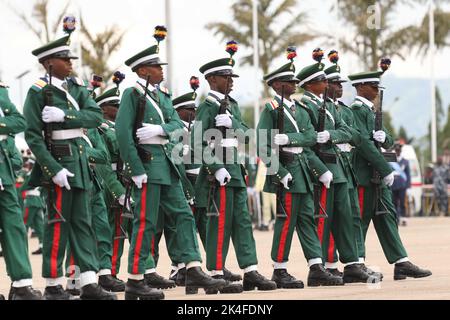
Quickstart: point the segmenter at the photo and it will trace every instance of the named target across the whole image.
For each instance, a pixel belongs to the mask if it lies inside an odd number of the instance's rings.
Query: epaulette
[[[301,107],[306,108],[306,107],[302,101],[301,100],[293,99],[295,103],[298,103]]]
[[[309,96],[305,95],[304,94],[301,98],[301,101],[307,101],[312,102],[312,100]]]
[[[42,79],[37,80],[34,84],[33,84],[31,88],[35,90],[35,91],[39,91],[43,89],[48,83]]]
[[[351,108],[358,107],[364,106],[363,105],[363,103],[361,101],[357,100],[356,100],[352,103]]]
[[[0,81],[0,87],[7,88],[8,88],[10,87],[6,84]]]
[[[209,96],[207,96],[205,101],[212,103],[217,105],[218,104],[220,103],[214,98],[208,95]]]
[[[171,96],[171,94],[169,90],[170,89],[168,89],[165,87],[160,86],[160,88],[159,86],[160,91],[169,96]]]
[[[270,110],[276,110],[279,106],[279,104],[277,100],[275,99],[271,100],[268,104],[267,102],[266,106],[269,107]]]
[[[71,77],[70,79],[73,83],[78,85],[81,86],[86,86],[86,84],[81,78],[77,77]]]

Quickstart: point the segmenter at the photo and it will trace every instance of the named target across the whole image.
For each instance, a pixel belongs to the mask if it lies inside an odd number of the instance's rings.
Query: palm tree
[[[307,23],[307,14],[304,12],[298,12],[297,4],[297,0],[282,0],[281,2],[272,0],[258,0],[258,12],[259,52],[260,68],[264,74],[268,73],[272,61],[280,56],[285,51],[288,46],[293,45],[299,46],[317,37],[318,35],[313,35],[307,31],[299,32],[297,28]],[[213,30],[214,34],[219,36],[224,40],[229,40],[233,39],[246,48],[253,49],[252,18],[252,0],[239,0],[231,6],[233,19],[233,23],[213,22],[206,25],[207,29]],[[253,52],[242,59],[243,64],[252,64]],[[264,96],[269,97],[268,88],[264,85]],[[287,23],[279,23],[279,21],[287,21]]]

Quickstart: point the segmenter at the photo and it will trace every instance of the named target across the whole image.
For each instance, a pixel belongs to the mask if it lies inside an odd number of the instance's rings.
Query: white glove
[[[386,139],[386,133],[384,131],[380,130],[378,131],[373,131],[373,136],[374,140],[380,142],[380,143],[384,143]]]
[[[121,206],[123,206],[125,202],[125,194],[123,194],[119,197],[118,201]],[[127,209],[130,210],[131,210],[130,206],[132,206],[130,205],[134,203],[132,202],[134,202],[132,198],[130,196],[129,203],[127,203]]]
[[[391,173],[385,177],[384,176],[383,180],[386,186],[391,187],[393,185],[394,181],[394,172]]]
[[[182,152],[183,156],[186,156],[188,153],[189,155],[190,147],[189,145],[183,145],[183,149]]]
[[[193,206],[195,204],[194,199],[195,198],[192,198],[188,200],[188,204],[191,206]]]
[[[63,169],[59,171],[56,175],[52,177],[52,181],[57,185],[62,188],[64,187],[68,190],[71,190],[70,186],[68,182],[68,177],[74,177],[74,174],[67,170],[68,169],[63,168]]]
[[[330,185],[333,179],[333,174],[329,171],[328,171],[323,174],[323,175],[319,177],[319,181],[323,183],[323,184],[328,190],[330,187]]]
[[[165,135],[164,132],[163,128],[159,125],[150,124],[146,123],[143,123],[143,127],[139,128],[136,132],[136,135],[138,139],[143,140],[151,138],[160,135]]]
[[[225,185],[231,180],[231,176],[228,171],[224,168],[221,168],[215,172],[215,176],[216,180],[220,183],[220,186],[224,186]]]
[[[326,131],[320,132],[317,135],[317,143],[321,143],[320,144],[328,142],[330,139],[330,134],[329,132],[325,130]]]
[[[221,127],[232,128],[232,121],[229,115],[225,114],[220,114],[215,117],[215,123],[216,127]]]
[[[133,176],[132,178],[133,182],[134,182],[138,189],[141,189],[143,184],[147,183],[148,176],[145,174],[141,174],[143,175]]]
[[[45,106],[42,112],[42,120],[46,123],[51,123],[64,122],[65,115],[64,111],[59,108],[51,106]]]
[[[280,181],[281,184],[283,184],[284,188],[288,190],[289,190],[289,186],[288,185],[290,181],[292,181],[293,178],[291,174],[289,172],[287,175],[283,177]]]
[[[281,145],[281,146],[289,144],[289,137],[285,134],[276,134],[274,137],[274,143],[277,145]]]

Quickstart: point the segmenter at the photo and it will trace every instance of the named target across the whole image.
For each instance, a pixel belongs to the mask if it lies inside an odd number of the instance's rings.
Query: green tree
[[[298,10],[298,0],[258,0],[257,10],[258,12],[258,22],[259,42],[258,47],[260,63],[260,68],[264,75],[268,73],[273,60],[280,57],[285,51],[288,46],[292,45],[299,46],[315,38],[319,34],[308,32],[304,27],[307,23],[307,14]],[[235,40],[242,46],[251,50],[252,52],[242,59],[243,64],[252,64],[253,54],[252,9],[252,0],[238,0],[231,7],[233,23],[227,22],[214,22],[206,24],[206,28],[213,31],[215,35],[219,35],[222,40]],[[267,86],[264,86],[264,96],[268,98],[269,92]],[[304,31],[297,31],[302,25]]]

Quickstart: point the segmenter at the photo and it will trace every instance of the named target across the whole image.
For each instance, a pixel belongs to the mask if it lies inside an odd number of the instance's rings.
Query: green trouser
[[[304,255],[307,260],[321,258],[322,256],[322,251],[314,219],[314,203],[312,193],[296,193],[284,192],[284,206],[287,216],[286,218],[277,217],[275,222],[271,256],[273,261],[278,263],[287,262],[289,257],[294,230],[296,230]]]
[[[95,233],[92,224],[92,218],[90,204],[90,190],[85,190],[77,188],[67,189],[55,185],[54,199],[54,207],[50,208],[46,217],[44,225],[43,260],[42,276],[45,278],[57,278],[63,276],[63,260],[65,256],[67,246],[70,245],[74,260],[66,262],[73,266],[75,261],[81,273],[88,271],[98,271],[97,249]],[[56,210],[64,217],[65,222],[62,221]]]
[[[181,184],[180,180],[172,175],[172,185],[161,185],[152,183],[144,184],[141,189],[135,188],[133,197],[136,201],[134,213],[133,228],[128,263],[128,272],[131,274],[144,274],[150,262],[147,261],[151,255],[151,243],[156,231],[158,215],[160,208],[176,221],[177,239],[180,254],[179,258],[181,262],[186,263],[196,261],[201,262],[201,258],[196,237],[194,218],[186,201]]]
[[[339,260],[343,263],[358,262],[358,249],[354,233],[354,222],[348,190],[348,185],[345,181],[344,183],[332,183],[329,189],[322,187],[321,200],[322,207],[325,208],[328,218],[318,218],[317,220],[319,238],[322,244],[322,251],[325,262],[331,263],[337,261],[336,248],[339,253]]]
[[[252,231],[252,223],[247,204],[247,191],[245,187],[230,187],[222,186],[217,188],[214,198],[219,212],[218,216],[208,216],[206,244],[207,269],[219,271],[224,267],[231,237],[233,242],[239,267],[242,269],[257,264],[257,260],[255,242]],[[209,209],[214,212],[213,206]]]
[[[27,228],[32,228],[35,232],[38,238],[39,244],[42,244],[43,240],[44,222],[44,208],[35,206],[26,206],[24,210],[24,222]]]
[[[361,207],[363,208],[361,218],[362,216],[362,228],[364,239],[366,239],[367,231],[371,221],[373,221],[376,232],[386,258],[390,264],[394,263],[403,258],[407,257],[406,251],[403,245],[399,234],[395,208],[392,201],[392,194],[391,190],[384,186],[381,189],[381,199],[388,210],[388,214],[378,215],[375,214],[376,210],[375,198],[376,190],[374,184],[369,187],[359,187],[359,202]]]
[[[192,212],[193,212],[197,230],[204,248],[206,250],[207,246],[206,245],[207,236],[206,238],[207,232],[207,226],[208,218],[206,214],[206,208],[204,207],[199,207],[191,206]]]
[[[111,272],[112,275],[117,275],[120,270],[121,260],[123,253],[125,239],[131,237],[132,233],[132,228],[133,222],[131,219],[125,218],[121,216],[122,210],[113,206],[109,203],[109,221],[112,232],[112,254],[111,265],[112,263]]]
[[[30,262],[28,256],[28,246],[26,230],[23,220],[22,212],[17,199],[17,191],[15,186],[5,185],[3,190],[0,191],[0,242],[6,265],[6,270],[12,281],[16,281],[24,279],[32,279],[32,272]]]

